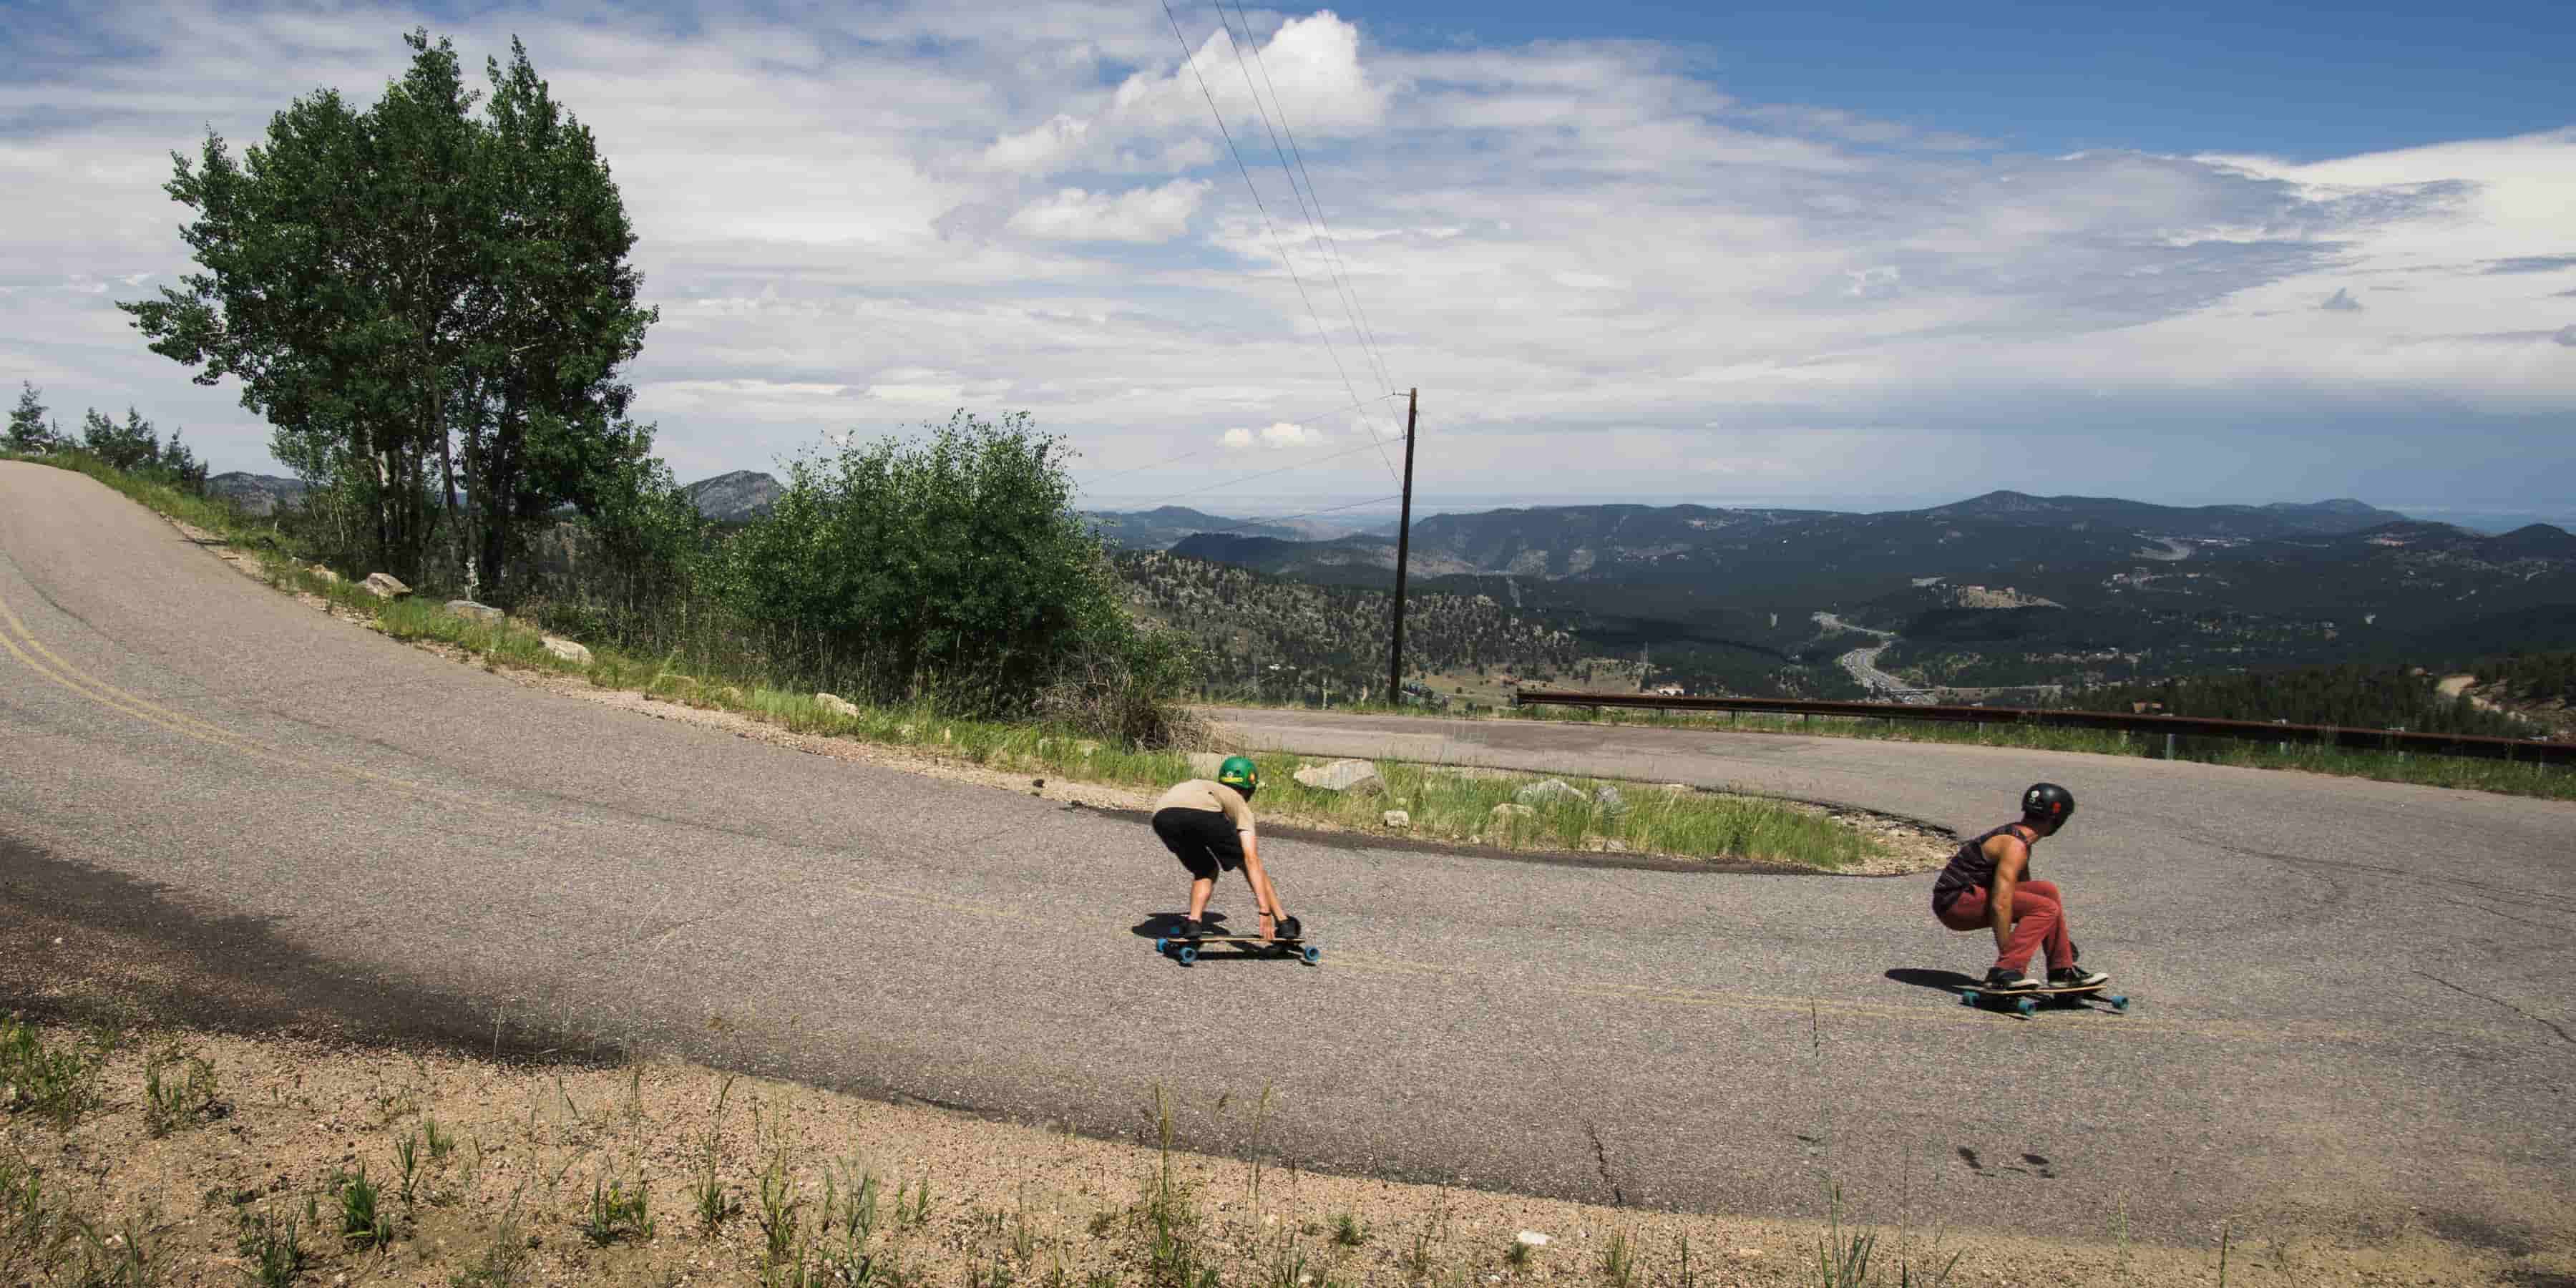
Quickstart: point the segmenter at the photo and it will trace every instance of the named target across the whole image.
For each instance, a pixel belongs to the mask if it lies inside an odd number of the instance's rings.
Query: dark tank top
[[[1977,888],[1991,888],[1997,863],[1985,854],[1983,848],[1988,839],[2009,833],[2033,846],[2035,842],[2021,836],[2017,829],[2027,825],[2016,822],[1996,827],[1964,843],[1936,878],[1932,901],[1936,908],[1946,908],[1969,890]],[[2030,864],[2026,859],[2023,876],[2027,878],[2033,873]]]

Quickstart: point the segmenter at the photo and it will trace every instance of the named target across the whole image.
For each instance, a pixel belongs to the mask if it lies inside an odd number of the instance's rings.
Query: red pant
[[[2044,942],[2049,968],[2069,967],[2075,962],[2059,889],[2048,881],[2029,880],[2018,883],[2013,896],[2013,920],[2007,947],[1996,963],[1997,968],[2020,973]],[[1958,932],[1990,928],[1989,889],[1975,887],[1958,897],[1946,910],[1936,909],[1936,916],[1948,928]]]

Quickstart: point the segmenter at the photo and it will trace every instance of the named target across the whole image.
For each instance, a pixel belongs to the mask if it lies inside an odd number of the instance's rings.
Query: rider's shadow
[[[1954,971],[1911,968],[1898,968],[1885,971],[1885,977],[1896,982],[1955,994],[1964,988],[1981,986],[1982,980]]]
[[[1131,929],[1139,937],[1155,939],[1177,936],[1186,917],[1186,912],[1153,913]],[[1203,918],[1210,928],[1222,932],[1226,916],[1223,912],[1209,911]]]

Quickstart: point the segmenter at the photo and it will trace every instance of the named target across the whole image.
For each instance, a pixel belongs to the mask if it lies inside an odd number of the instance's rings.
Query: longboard
[[[1320,957],[1320,947],[1298,938],[1265,939],[1255,936],[1208,935],[1195,937],[1160,937],[1152,945],[1158,954],[1169,956],[1184,966],[1193,965],[1198,958],[1200,946],[1215,943],[1249,945],[1252,955],[1294,957],[1308,964],[1318,964]]]
[[[2103,984],[2068,987],[2044,987],[2036,989],[2003,991],[1986,989],[1981,985],[1958,988],[1962,1006],[1982,1006],[1991,1003],[2025,1017],[2034,1015],[2045,998],[2053,1005],[2063,1005],[2083,996],[2097,996],[2116,1012],[2125,1013],[2131,1001],[2125,994],[2106,993],[2107,983]]]

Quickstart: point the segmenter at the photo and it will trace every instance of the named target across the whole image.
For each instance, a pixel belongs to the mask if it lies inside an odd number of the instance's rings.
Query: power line
[[[1293,130],[1288,121],[1283,103],[1254,39],[1248,17],[1239,0],[1234,9],[1243,29],[1243,41],[1235,41],[1231,25],[1226,26],[1229,44],[1234,46],[1238,67],[1273,144],[1273,148],[1309,228],[1326,248],[1326,266],[1361,341],[1364,355],[1374,364],[1373,374],[1382,388],[1391,388],[1392,383],[1358,310],[1355,296],[1321,216],[1320,197],[1315,193],[1310,174],[1304,174],[1304,192],[1299,190],[1299,180],[1304,168],[1300,151],[1296,170],[1291,171],[1288,150],[1281,145],[1280,130],[1287,129],[1293,147]],[[1253,86],[1251,69],[1245,65],[1244,48],[1250,45],[1254,64],[1260,66],[1263,85],[1269,89],[1271,107],[1262,106],[1260,91]],[[1216,0],[1222,25],[1227,22],[1224,0]],[[1271,111],[1277,109],[1278,127],[1272,126]]]
[[[1330,358],[1353,401],[1358,402],[1360,398],[1352,384],[1306,287],[1267,213],[1266,206],[1216,103],[1204,76],[1196,67],[1194,54],[1180,28],[1168,0],[1162,0],[1168,20],[1194,77],[1201,86],[1203,94],[1254,200],[1263,225],[1318,329],[1318,338],[1322,340]],[[1378,452],[1392,479],[1396,470],[1381,446]],[[1232,39],[1230,28],[1228,36],[1230,44]]]

